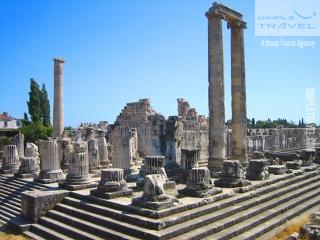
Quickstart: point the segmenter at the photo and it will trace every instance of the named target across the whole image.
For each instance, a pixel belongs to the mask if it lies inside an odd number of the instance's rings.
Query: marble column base
[[[132,189],[125,187],[116,191],[110,192],[106,192],[98,188],[96,189],[94,189],[90,191],[90,194],[97,197],[107,199],[112,199],[120,197],[129,196],[132,194]]]
[[[251,185],[251,182],[242,178],[240,179],[234,179],[222,178],[215,181],[214,180],[214,184],[216,187],[227,188],[231,188],[242,187],[246,186]]]
[[[135,206],[148,209],[159,211],[158,210],[166,209],[172,207],[177,201],[177,199],[173,197],[166,197],[168,198],[160,201],[149,201],[145,200],[141,197],[137,198],[132,199],[132,205]]]
[[[54,171],[40,171],[40,172],[39,176],[37,180],[38,182],[46,184],[51,183],[60,182],[64,181],[66,177],[62,170],[58,170]]]

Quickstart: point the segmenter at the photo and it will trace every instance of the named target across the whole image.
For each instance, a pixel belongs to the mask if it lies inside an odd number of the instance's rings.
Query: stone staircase
[[[29,231],[24,234],[35,239],[170,239],[256,239],[271,230],[311,208],[320,204],[320,174],[319,169],[311,172],[296,171],[280,178],[256,185],[238,189],[238,193],[225,193],[195,202],[179,205],[171,209],[160,210],[157,214],[149,210],[136,208],[128,204],[121,204],[116,201],[110,201],[82,194],[78,192],[73,192],[60,203],[44,217],[40,218],[38,224],[33,224]],[[14,212],[18,211],[18,204],[14,204]],[[18,203],[17,199],[13,200]]]
[[[44,190],[49,188],[45,186],[37,183],[36,183],[20,179],[10,176],[0,175],[0,222],[6,224],[20,232],[29,227],[31,223],[21,218],[21,194],[23,191],[38,190]]]

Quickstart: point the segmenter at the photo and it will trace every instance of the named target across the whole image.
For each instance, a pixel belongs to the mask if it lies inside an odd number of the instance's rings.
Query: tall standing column
[[[54,58],[54,97],[53,118],[53,137],[61,137],[63,133],[64,129],[64,125],[63,100],[63,68],[64,60],[60,58]]]
[[[246,26],[246,23],[236,21],[232,23],[229,23],[229,27],[231,27],[231,67],[232,89],[232,158],[235,159],[240,160],[244,166],[248,166],[247,145],[247,122],[246,99],[246,92],[245,69],[244,45],[243,30]]]
[[[222,16],[216,13],[214,10],[210,9],[206,14],[208,21],[208,54],[209,66],[208,65],[209,88],[209,151],[208,167],[210,170],[212,175],[221,170],[223,160],[225,159],[225,116],[224,93],[224,75],[223,52],[222,25]]]

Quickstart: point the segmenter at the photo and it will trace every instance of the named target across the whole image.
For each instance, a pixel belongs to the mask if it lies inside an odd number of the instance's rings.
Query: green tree
[[[46,126],[50,126],[50,103],[48,97],[47,91],[45,87],[45,84],[42,84],[41,97],[41,113],[42,123]]]
[[[256,122],[255,124],[255,118],[252,118],[251,125],[252,123],[252,127],[255,127]]]
[[[40,122],[41,120],[42,115],[41,112],[41,106],[42,94],[39,88],[39,86],[37,82],[32,78],[30,80],[30,84],[29,101],[27,102],[29,114],[31,117],[32,122]]]
[[[32,122],[29,124],[24,124],[21,129],[20,128],[22,134],[24,134],[26,143],[27,142],[31,142],[35,143],[37,140],[41,139],[45,140],[46,139],[50,136],[52,132],[52,128],[50,126],[46,126],[41,123],[42,122],[36,121],[38,122]]]

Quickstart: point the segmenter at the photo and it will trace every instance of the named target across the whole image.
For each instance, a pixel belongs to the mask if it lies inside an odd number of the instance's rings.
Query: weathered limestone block
[[[315,212],[311,214],[310,213],[309,219],[311,223],[311,224],[316,225],[320,225],[320,211],[316,211],[318,212]]]
[[[88,153],[89,167],[90,171],[89,171],[91,174],[100,175],[101,167],[100,163],[100,159],[98,147],[97,140],[93,139],[89,140],[88,141]]]
[[[181,149],[181,167],[186,170],[188,171],[192,169],[192,168],[196,168],[198,167],[198,163],[200,152],[198,148],[194,149]]]
[[[144,186],[145,182],[145,176],[154,174],[163,175],[165,180],[164,187],[166,189],[174,189],[175,187],[175,182],[173,181],[169,181],[164,167],[165,163],[165,157],[163,156],[146,156],[145,158],[144,165],[141,169],[139,173],[139,178],[136,184],[138,188],[142,188]]]
[[[222,167],[222,171],[219,179],[214,182],[215,186],[219,187],[232,188],[237,187],[241,187],[252,184],[250,182],[244,179],[244,171],[241,162],[238,160],[225,160],[223,163]]]
[[[39,153],[38,146],[33,143],[27,143],[26,146],[25,153],[25,157],[33,157],[38,159],[40,154]]]
[[[16,145],[6,145],[4,148],[4,160],[2,166],[1,173],[6,174],[13,174],[17,172],[18,172],[20,164],[19,157]]]
[[[302,162],[302,166],[304,167],[308,166],[312,166],[313,165],[313,161],[316,155],[316,150],[311,148],[307,149],[305,149],[301,151]]]
[[[108,157],[108,147],[107,142],[105,138],[105,131],[101,130],[98,130],[97,133],[97,142],[98,150],[100,161],[101,167],[104,168],[109,168],[110,166],[110,161]]]
[[[135,198],[132,201],[132,205],[154,210],[159,210],[167,208],[172,207],[177,200],[175,197],[172,197],[165,194],[164,190],[164,186],[163,186],[166,181],[166,179],[164,175],[160,174],[153,174],[151,175],[147,175],[145,178],[145,183],[143,187],[143,194],[141,197]]]
[[[109,166],[112,167],[114,160],[114,146],[111,144],[107,143],[108,159],[110,162]]]
[[[19,157],[24,157],[24,135],[22,134],[18,134],[14,136],[11,140],[11,145],[16,145],[17,147],[17,149]]]
[[[252,158],[255,159],[261,159],[265,158],[264,153],[259,151],[254,151],[253,154]]]
[[[89,169],[89,165],[87,153],[87,143],[85,142],[76,142],[75,144],[75,148],[73,149],[76,151],[72,154],[72,158],[69,167],[69,171],[67,175],[66,180],[65,182],[59,184],[60,186],[69,190],[76,190],[88,188],[92,188],[97,186],[97,183],[93,182],[90,178]]]
[[[21,178],[32,178],[37,179],[39,175],[40,169],[39,164],[39,160],[35,157],[22,157],[21,160],[21,165],[20,165],[18,173],[15,174],[16,177]]]
[[[57,203],[61,202],[63,198],[68,196],[69,192],[65,190],[45,191],[41,191],[37,190],[35,191],[28,191],[22,192],[21,197],[21,210],[22,216],[34,222],[38,221],[40,217],[46,215],[47,211],[54,208],[54,207]]]
[[[69,168],[70,162],[72,157],[73,149],[73,142],[69,139],[65,138],[60,140],[62,149],[62,157],[61,166],[62,170],[67,171]]]
[[[298,240],[299,239],[317,240],[320,239],[320,227],[319,225],[305,224],[300,229],[299,236]]]
[[[124,179],[124,173],[123,169],[115,168],[109,168],[107,169],[102,169],[101,172],[101,180],[97,188],[90,191],[90,194],[96,196],[103,198],[110,199],[123,196],[128,196],[132,194],[132,190],[129,188],[127,188],[126,182]]]
[[[253,159],[249,161],[249,164],[247,169],[246,178],[250,180],[264,180],[268,178],[269,178],[269,176],[267,164],[267,160],[265,159]]]
[[[287,169],[290,169],[295,170],[300,169],[301,163],[298,161],[287,161],[285,165]]]
[[[189,172],[189,176],[186,184],[187,184],[186,188],[179,190],[179,194],[194,197],[206,197],[214,195],[222,192],[222,189],[218,189],[213,187],[213,183],[211,178],[209,169],[205,167],[194,167],[196,168],[192,168]]]
[[[47,183],[60,182],[64,180],[65,176],[60,166],[60,164],[62,157],[61,144],[55,139],[48,139],[50,140],[43,141],[40,146],[41,171],[40,172],[38,180],[39,181],[43,183]]]
[[[131,128],[120,126],[115,126],[111,134],[111,141],[114,147],[114,156],[113,167],[119,168],[123,168],[125,175],[136,174],[138,173],[141,166],[142,162],[138,154],[137,147],[137,132],[135,128]]]
[[[177,99],[178,107],[178,116],[186,117],[189,110],[190,105],[189,104],[184,98],[179,98]]]
[[[268,171],[271,175],[272,174],[278,175],[285,174],[288,172],[288,168],[287,170],[286,166],[282,165],[270,165],[272,166],[268,166]]]

